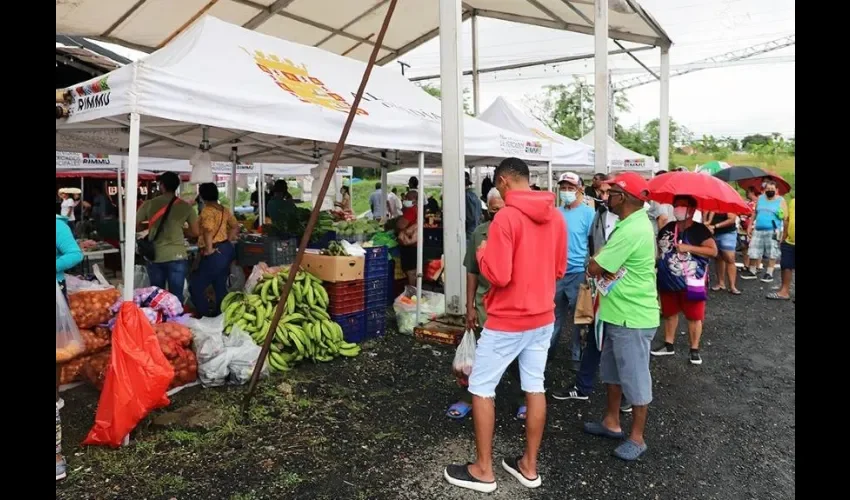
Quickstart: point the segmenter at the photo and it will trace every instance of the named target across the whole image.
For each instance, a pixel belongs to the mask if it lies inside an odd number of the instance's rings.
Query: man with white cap
[[[583,202],[582,182],[576,173],[566,172],[559,177],[558,184],[559,188],[558,199],[559,210],[564,220],[568,236],[567,265],[566,275],[556,284],[555,305],[555,322],[550,351],[550,360],[561,333],[565,325],[572,324],[578,292],[581,283],[585,282],[585,268],[588,255],[588,243],[595,214],[595,210]],[[577,370],[581,355],[580,330],[572,327],[571,368]]]

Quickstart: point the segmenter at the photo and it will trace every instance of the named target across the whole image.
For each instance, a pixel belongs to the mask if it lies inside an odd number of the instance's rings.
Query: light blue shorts
[[[484,328],[477,344],[475,361],[469,379],[469,393],[480,397],[493,398],[498,384],[509,365],[518,357],[521,385],[522,390],[527,393],[545,393],[544,376],[548,352],[553,331],[553,323],[540,328],[523,332],[505,332],[495,331]]]
[[[655,335],[656,328],[645,329],[629,328],[608,323],[604,323],[603,347],[600,362],[600,378],[604,384],[620,385],[627,402],[636,406],[646,406],[652,401],[652,381],[649,367],[651,342]]]
[[[719,250],[724,251],[730,251],[734,252],[736,250],[737,240],[737,234],[734,230],[730,232],[717,234],[716,233],[714,238],[717,246]]]

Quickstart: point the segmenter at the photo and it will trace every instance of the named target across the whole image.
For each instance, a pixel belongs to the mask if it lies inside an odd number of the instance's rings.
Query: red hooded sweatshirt
[[[555,206],[554,194],[549,192],[513,190],[506,193],[505,207],[499,211],[489,227],[486,245],[476,253],[481,272],[492,286],[483,299],[487,315],[485,327],[492,330],[508,332],[521,332],[542,327],[554,322],[554,301],[556,281],[565,275],[567,259],[567,234],[563,220]]]

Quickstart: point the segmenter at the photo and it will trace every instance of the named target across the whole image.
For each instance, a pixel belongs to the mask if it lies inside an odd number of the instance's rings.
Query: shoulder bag
[[[154,242],[160,235],[163,231],[163,226],[165,223],[173,205],[178,200],[177,195],[164,207],[157,212],[149,219],[148,224],[149,230],[147,236],[136,240],[136,253],[144,258],[147,262],[152,262],[156,259],[156,254]],[[161,218],[163,220],[158,227],[156,233],[152,235],[153,229],[153,224]]]

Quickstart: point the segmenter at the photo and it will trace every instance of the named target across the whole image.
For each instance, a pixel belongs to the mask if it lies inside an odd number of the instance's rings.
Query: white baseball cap
[[[559,176],[558,183],[566,182],[574,186],[581,186],[581,180],[578,175],[572,172],[565,172]]]

